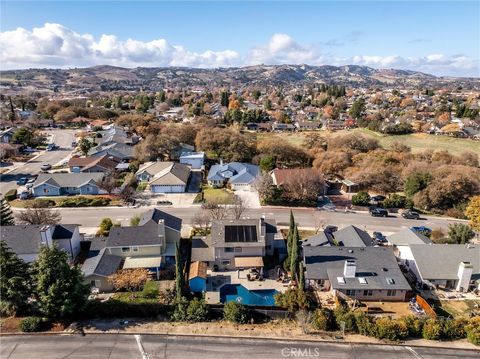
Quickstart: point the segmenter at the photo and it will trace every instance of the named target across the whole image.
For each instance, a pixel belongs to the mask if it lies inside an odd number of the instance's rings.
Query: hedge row
[[[111,200],[108,198],[98,197],[100,198],[73,197],[69,198],[62,201],[57,205],[60,207],[92,207],[105,206],[109,205],[109,204]]]
[[[426,319],[413,316],[408,316],[397,319],[393,319],[386,317],[376,318],[359,311],[350,311],[342,307],[332,311],[325,308],[316,310],[313,314],[312,325],[319,330],[335,330],[340,328],[342,323],[346,332],[356,333],[381,339],[396,340],[402,340],[408,337],[419,337],[431,340],[451,340],[467,338],[472,343],[476,345],[480,345],[480,317],[476,317],[469,320],[464,318],[452,319]]]

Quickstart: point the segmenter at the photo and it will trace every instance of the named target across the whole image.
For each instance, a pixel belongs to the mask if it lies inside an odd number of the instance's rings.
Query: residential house
[[[15,133],[16,129],[16,128],[11,127],[0,131],[0,142],[3,143],[10,143],[12,142],[13,134]]]
[[[110,128],[111,126],[109,122],[105,120],[97,119],[98,120],[94,120],[88,123],[86,127],[87,129],[87,131],[92,131],[95,129],[100,128],[103,130],[108,130],[109,126]]]
[[[176,247],[179,243],[182,223],[182,220],[165,212],[156,209],[152,209],[143,214],[138,226],[120,227],[115,227],[111,228],[105,244],[105,253],[117,256],[124,258],[123,269],[142,268],[148,269],[159,278],[159,273],[160,269],[171,267],[175,262],[175,255]]]
[[[410,228],[406,228],[402,230],[386,237],[388,244],[392,246],[396,255],[400,260],[402,264],[408,267],[413,260],[413,258],[410,247],[411,244],[429,244],[433,242],[430,239],[424,235]]]
[[[69,159],[68,165],[71,173],[89,172],[90,173],[95,172],[99,172],[106,173],[115,171],[116,167],[119,163],[111,157],[106,154],[102,156],[78,157],[73,157]]]
[[[469,244],[410,244],[411,255],[413,259],[408,261],[408,267],[411,273],[415,275],[418,285],[424,285],[428,287],[433,287],[442,288],[464,292],[474,289],[480,289],[480,246]]]
[[[106,155],[112,158],[118,162],[122,162],[132,160],[135,156],[134,151],[134,147],[130,145],[122,143],[103,143],[96,146],[89,150],[88,156],[97,156],[97,157]]]
[[[32,192],[35,197],[46,196],[52,196],[73,195],[77,194],[86,195],[95,195],[101,192],[98,183],[103,179],[104,173],[46,173],[44,174],[40,174],[35,181],[32,187]]]
[[[113,291],[114,287],[107,278],[117,272],[121,268],[124,259],[120,256],[108,254],[105,248],[100,251],[98,255],[86,259],[82,266],[82,270],[84,277],[84,284],[90,284],[92,288],[96,288],[101,292],[106,292]]]
[[[171,159],[177,161],[179,160],[183,153],[190,153],[195,152],[195,147],[191,145],[183,143],[180,143],[172,152],[170,155]]]
[[[287,179],[291,178],[295,178],[302,177],[309,175],[317,171],[312,168],[300,168],[278,169],[278,168],[271,171],[270,174],[274,186],[283,186]],[[320,194],[325,193],[325,186],[324,189],[320,191],[317,195]]]
[[[272,126],[272,131],[277,132],[292,132],[296,130],[296,127],[292,124],[280,123],[276,123],[275,121]]]
[[[245,163],[233,162],[225,164],[221,163],[211,167],[207,177],[208,184],[212,187],[223,187],[227,184],[233,190],[246,190],[248,191],[253,189],[253,185],[259,174],[259,167],[255,165]]]
[[[350,225],[332,233],[334,242],[339,246],[350,247],[364,247],[373,246],[374,244],[370,235],[366,231],[362,230],[355,226]]]
[[[212,222],[211,230],[211,234],[204,239],[196,239],[192,241],[192,248],[191,261],[194,262],[198,261],[206,263],[208,268],[219,270],[231,270],[249,268],[263,268],[263,257],[285,252],[285,242],[281,236],[277,231],[275,221],[260,219],[216,220]]]
[[[321,125],[321,123],[316,121],[298,121],[293,125],[300,131],[312,131],[320,129]]]
[[[179,161],[181,164],[188,165],[193,169],[202,169],[204,165],[205,156],[205,152],[185,152],[180,155]]]
[[[137,180],[143,182],[147,182],[151,191],[154,193],[184,193],[190,176],[190,167],[184,164],[173,162],[162,162],[158,161],[156,162],[148,162],[142,165],[136,173]]]
[[[328,290],[340,293],[354,299],[365,301],[405,301],[411,288],[401,271],[398,265],[392,249],[387,247],[366,247],[360,248],[356,247],[320,246],[308,246],[303,248],[304,263],[306,268],[305,275],[306,287],[321,290]]]
[[[6,242],[7,246],[11,248],[21,259],[27,262],[32,262],[36,260],[42,246],[55,246],[65,251],[72,262],[80,252],[80,243],[83,238],[79,231],[79,225],[73,224],[63,224],[61,225],[24,225],[2,226],[1,231],[1,240]]]

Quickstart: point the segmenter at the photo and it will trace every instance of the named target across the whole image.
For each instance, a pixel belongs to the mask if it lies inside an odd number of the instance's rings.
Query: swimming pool
[[[240,284],[228,284],[220,287],[220,300],[223,304],[231,301],[235,301],[242,304],[246,305],[255,306],[274,306],[275,304],[274,295],[278,293],[277,291],[272,289],[260,290],[249,290]]]

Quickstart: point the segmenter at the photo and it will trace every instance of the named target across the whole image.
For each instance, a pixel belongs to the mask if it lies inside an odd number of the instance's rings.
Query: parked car
[[[327,225],[324,230],[325,233],[332,233],[338,230],[338,227],[336,226],[331,225]]]
[[[41,166],[41,170],[44,171],[50,170],[52,166],[50,164],[46,163]]]
[[[31,197],[31,193],[28,191],[22,191],[19,196],[19,197],[21,200],[25,200]]]
[[[370,209],[370,215],[376,217],[388,217],[388,212],[387,210],[382,208],[375,207]]]
[[[420,217],[419,213],[411,210],[405,210],[401,215],[403,218],[408,219],[420,219]]]
[[[157,205],[172,205],[172,202],[170,201],[163,200],[165,201],[157,201]]]
[[[378,203],[383,201],[387,198],[385,196],[381,195],[375,195],[377,196],[372,196],[371,198],[371,202],[374,203]]]
[[[46,151],[53,151],[55,149],[55,145],[54,144],[50,144],[46,147]]]
[[[28,177],[23,177],[19,179],[18,179],[16,183],[17,185],[22,186],[26,184],[28,179],[26,178]]]
[[[423,234],[428,237],[431,235],[432,231],[433,230],[429,228],[424,226],[415,226],[410,228],[412,229],[412,230],[419,233]]]
[[[380,232],[373,232],[373,239],[375,242],[384,243],[387,241],[385,236]]]

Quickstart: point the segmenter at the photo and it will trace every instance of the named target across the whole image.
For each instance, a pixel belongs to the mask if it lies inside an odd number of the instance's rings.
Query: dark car
[[[432,231],[430,228],[423,226],[415,226],[410,228],[412,229],[412,230],[419,233],[423,234],[428,237],[431,235]]]
[[[408,210],[401,214],[402,217],[406,219],[420,219],[420,217],[419,213],[414,211]]]
[[[388,212],[386,209],[380,208],[371,208],[370,211],[371,216],[378,217],[388,217]]]
[[[165,200],[161,201],[157,201],[157,205],[170,205],[174,204],[170,201]]]
[[[385,236],[380,232],[373,232],[373,239],[375,242],[384,243],[387,241]]]
[[[371,197],[371,202],[378,203],[383,201],[387,198],[385,196],[381,195],[376,195]]]
[[[18,179],[16,183],[17,185],[21,186],[26,184],[28,179],[26,178],[28,177],[23,177],[19,179]]]

